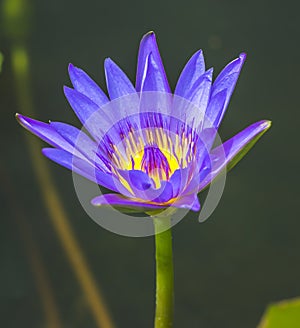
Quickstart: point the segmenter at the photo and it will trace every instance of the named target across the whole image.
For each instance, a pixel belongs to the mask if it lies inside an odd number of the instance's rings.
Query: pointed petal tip
[[[17,113],[16,112],[15,116],[19,124],[20,124],[24,127],[26,128],[27,127],[30,125],[30,121],[31,119],[21,114]]]
[[[247,54],[243,52],[241,53],[240,53],[238,57],[234,59],[226,65],[224,69],[223,70],[223,71],[230,67],[231,70],[234,67],[238,68],[240,70],[242,67],[247,57]],[[235,66],[232,66],[233,65]]]
[[[26,123],[26,117],[21,114],[17,113],[16,112],[15,117],[17,121],[21,126],[25,127]]]
[[[144,34],[140,42],[140,46],[144,46],[148,45],[148,46],[156,48],[157,46],[157,42],[155,33],[152,31],[147,32],[149,33]]]
[[[102,205],[100,204],[99,203],[96,198],[97,197],[93,198],[90,202],[90,204],[94,206],[98,206],[98,207]]]
[[[211,80],[213,75],[214,69],[212,66],[211,68],[210,68],[204,73],[206,76],[211,78]]]
[[[105,67],[112,64],[115,64],[113,60],[109,57],[108,57],[104,59],[104,65]]]
[[[149,38],[156,38],[154,31],[150,30],[152,31],[150,31],[143,35],[142,40]]]
[[[46,147],[41,149],[41,152],[43,155],[51,160],[53,160],[54,156],[58,153],[57,152],[67,153],[65,151],[57,148]],[[71,152],[70,155],[72,156]]]
[[[70,77],[72,81],[72,75],[74,78],[74,74],[76,76],[77,74],[75,73],[79,73],[77,72],[82,70],[71,63],[69,63],[68,66],[68,72],[70,76]]]
[[[265,130],[269,129],[272,125],[272,121],[270,120],[263,120],[262,122],[261,120],[261,125],[264,130]]]
[[[242,61],[243,62],[246,60],[247,56],[248,55],[244,52],[242,52],[239,56],[239,57]]]
[[[41,151],[42,155],[51,160],[53,160],[53,153],[55,156],[55,152],[59,149],[55,148],[45,147],[47,148],[42,148]]]
[[[69,63],[68,66],[68,70],[69,72],[75,68],[75,66],[71,63]]]
[[[72,92],[73,92],[74,89],[64,85],[63,87],[63,91],[66,96]]]
[[[108,71],[115,68],[116,66],[117,68],[117,64],[109,57],[108,57],[104,59],[104,67],[105,75],[106,77],[108,73],[106,72]]]
[[[101,196],[97,196],[90,200],[90,204],[97,207],[106,206],[112,206],[106,201],[105,196],[106,195],[102,195],[102,198]]]
[[[45,157],[47,153],[50,148],[43,148],[42,147],[41,152]]]
[[[195,56],[197,61],[203,61],[204,63],[204,56],[203,51],[204,50],[200,49],[199,50],[195,52],[194,56]]]
[[[198,58],[203,56],[203,52],[202,49],[200,49],[196,51],[192,57],[196,57],[194,58],[198,59],[200,59]]]

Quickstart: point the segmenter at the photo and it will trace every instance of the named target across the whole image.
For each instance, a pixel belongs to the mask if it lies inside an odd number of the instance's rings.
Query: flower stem
[[[157,217],[153,219],[155,228],[156,268],[156,301],[155,328],[170,328],[173,324],[173,312],[174,294],[173,287],[174,281],[172,247],[172,241],[171,222],[169,217],[161,218]],[[162,230],[166,231],[161,232]]]

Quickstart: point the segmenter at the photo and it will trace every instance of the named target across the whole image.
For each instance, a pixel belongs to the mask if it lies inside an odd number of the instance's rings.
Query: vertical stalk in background
[[[30,222],[27,218],[25,214],[24,208],[21,207],[20,200],[16,204],[15,200],[19,198],[9,178],[9,175],[0,161],[0,174],[1,188],[5,191],[4,198],[7,202],[13,218],[18,229],[24,245],[24,249],[31,265],[31,269],[34,276],[34,282],[41,300],[41,304],[44,310],[46,322],[45,327],[62,328],[63,326],[55,300],[55,298],[47,272],[39,248],[34,239]]]
[[[56,232],[59,238],[85,296],[98,327],[106,328],[110,328],[114,327],[111,319],[100,291],[90,271],[72,230],[67,216],[61,202],[44,158],[40,155],[41,144],[26,134],[26,137],[34,169],[41,191],[43,199]],[[27,0],[5,0],[2,4],[2,10],[5,34],[11,42],[11,54],[12,70],[14,75],[16,86],[16,92],[20,109],[24,114],[29,116],[33,114],[33,104],[30,85],[31,81],[29,71],[29,58],[26,43],[29,33],[29,28],[32,10],[31,1]]]
[[[173,325],[174,289],[173,257],[172,250],[172,239],[171,222],[170,218],[166,217],[165,218],[155,217],[153,219],[155,230],[155,247],[156,269],[156,303],[155,324],[155,328],[171,328]],[[166,229],[168,229],[162,232],[159,231]]]
[[[2,53],[0,51],[0,74],[2,70],[2,66],[4,58]]]

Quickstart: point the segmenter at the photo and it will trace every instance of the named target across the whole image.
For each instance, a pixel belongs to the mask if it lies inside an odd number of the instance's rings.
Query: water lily
[[[99,196],[92,200],[93,205],[109,204],[123,208],[134,208],[141,211],[159,210],[170,206],[187,208],[197,212],[200,208],[197,194],[207,186],[224,169],[241,159],[253,144],[270,126],[270,122],[265,120],[254,123],[218,147],[212,148],[215,136],[224,115],[246,57],[243,53],[225,67],[213,82],[213,69],[206,70],[202,50],[197,51],[186,64],[179,78],[173,95],[170,88],[158,49],[154,33],[150,32],[143,37],[139,50],[135,86],[117,64],[110,59],[106,59],[104,65],[108,95],[82,70],[70,64],[69,73],[73,88],[65,87],[64,92],[73,110],[88,132],[87,134],[75,127],[62,122],[53,122],[45,123],[17,114],[18,121],[27,129],[54,147],[41,150],[46,157],[112,191],[112,193]]]
[[[213,181],[220,173],[232,168],[267,130],[270,126],[270,121],[264,120],[252,124],[222,144],[214,147],[217,132],[225,113],[246,57],[243,53],[224,68],[213,82],[213,69],[206,70],[202,51],[197,51],[186,64],[179,78],[173,94],[170,88],[158,49],[154,33],[150,32],[143,37],[139,51],[135,86],[117,64],[107,58],[104,65],[108,95],[82,70],[70,64],[69,73],[73,88],[65,87],[64,92],[73,110],[85,129],[79,129],[66,123],[54,122],[45,123],[17,114],[17,118],[24,127],[52,146],[41,150],[45,156],[65,167],[112,191],[91,200],[95,206],[110,205],[123,210],[145,212],[153,218],[156,250],[156,301],[155,328],[172,327],[173,317],[173,274],[171,220],[169,215],[162,214],[164,209],[184,208],[199,212],[200,206],[197,195]]]

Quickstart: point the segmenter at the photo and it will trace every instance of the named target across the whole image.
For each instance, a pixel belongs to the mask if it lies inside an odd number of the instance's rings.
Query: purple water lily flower
[[[186,64],[178,80],[174,93],[172,94],[158,49],[154,33],[150,32],[143,37],[139,51],[135,87],[121,69],[110,59],[105,59],[106,82],[109,98],[102,90],[84,71],[70,64],[69,73],[73,88],[65,87],[64,92],[72,108],[87,131],[86,133],[73,126],[59,122],[45,123],[17,114],[18,121],[27,129],[54,147],[41,150],[45,156],[113,192],[92,199],[94,205],[110,205],[122,208],[129,208],[144,212],[165,208],[171,206],[199,211],[200,207],[197,194],[211,183],[220,172],[235,165],[270,126],[270,121],[260,121],[251,125],[221,145],[213,148],[216,133],[224,115],[245,59],[246,55],[242,54],[227,65],[213,82],[211,69],[206,70],[202,51],[197,51]]]

